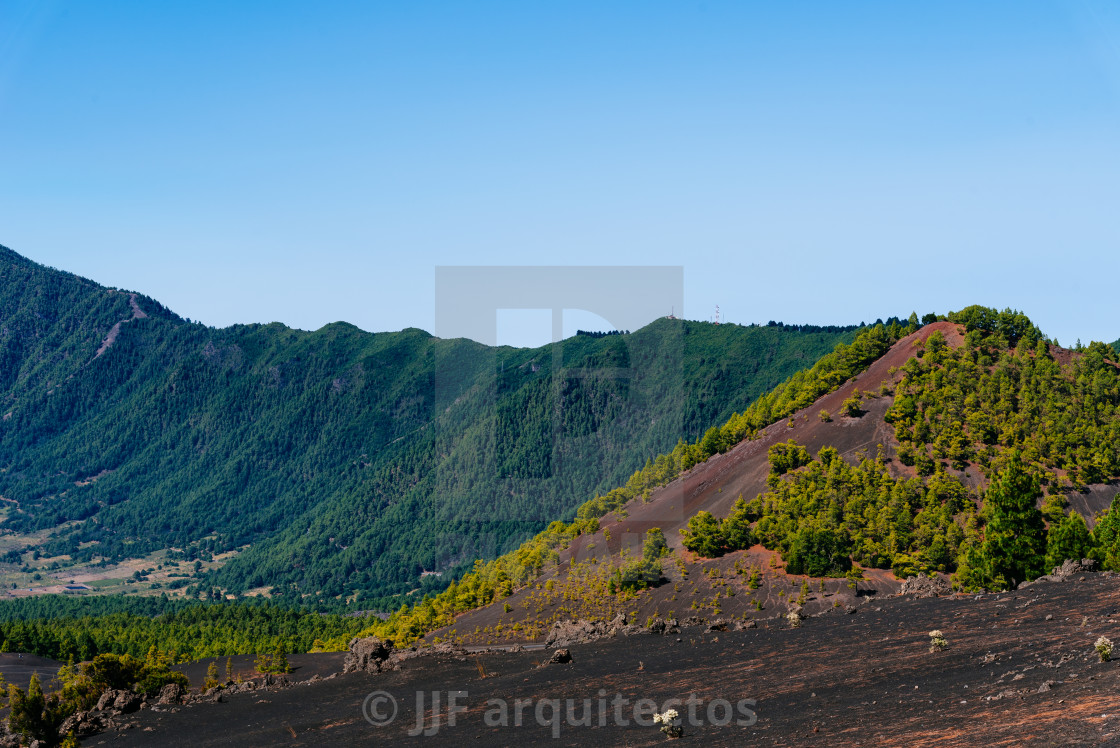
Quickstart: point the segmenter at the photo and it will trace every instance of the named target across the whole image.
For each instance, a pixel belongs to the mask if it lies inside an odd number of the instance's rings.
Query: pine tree
[[[272,657],[265,653],[259,653],[255,659],[254,665],[257,672],[264,674],[272,672]]]
[[[750,548],[754,541],[748,507],[740,494],[729,515],[723,521],[721,525],[721,533],[729,550],[745,550]]]
[[[1038,479],[1026,472],[1018,451],[1012,453],[1008,466],[990,485],[985,501],[985,512],[988,517],[982,549],[990,570],[994,587],[1013,588],[1016,584],[1039,576],[1044,570],[1046,547],[1046,534],[1041,511],[1036,507],[1036,500],[1041,497]]]
[[[1089,557],[1094,547],[1093,539],[1083,518],[1078,512],[1074,511],[1058,522],[1051,524],[1048,534],[1046,561],[1047,568],[1053,568],[1059,566],[1067,559],[1079,560]]]
[[[668,554],[669,550],[663,531],[659,528],[654,527],[647,531],[643,543],[643,559],[648,562],[655,561]]]
[[[9,724],[11,731],[30,740],[54,740],[56,724],[61,719],[55,719],[47,699],[43,693],[40,680],[37,674],[33,674],[26,694],[15,685],[9,685],[9,701],[10,709]]]
[[[1102,569],[1116,571],[1120,570],[1120,494],[1116,494],[1108,511],[1098,518],[1092,534],[1095,545],[1092,556],[1102,564]]]
[[[205,691],[219,685],[218,679],[218,671],[216,661],[212,661],[208,667],[206,677],[201,690]]]
[[[291,671],[283,646],[278,642],[272,655],[271,664],[271,672],[281,674],[287,673]]]
[[[702,510],[688,520],[687,528],[679,531],[682,536],[682,542],[685,548],[703,557],[714,558],[722,554],[725,541],[721,533],[721,524],[708,512]]]

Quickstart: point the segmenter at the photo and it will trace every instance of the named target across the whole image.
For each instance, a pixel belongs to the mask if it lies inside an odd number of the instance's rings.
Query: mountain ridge
[[[29,558],[32,546],[64,567],[145,556],[165,549],[176,563],[227,557],[226,566],[190,583],[216,584],[235,594],[263,588],[292,599],[391,594],[447,582],[422,576],[422,571],[451,571],[479,556],[494,555],[629,474],[647,458],[699,433],[854,334],[855,327],[736,326],[661,319],[627,336],[579,336],[539,349],[490,348],[467,340],[440,340],[419,329],[369,334],[343,321],[305,332],[274,323],[212,328],[185,320],[145,295],[103,287],[73,274],[47,269],[7,249],[0,256],[0,356],[4,421],[0,421],[0,493],[6,498],[3,527],[35,542],[6,547],[9,564],[51,572]]]

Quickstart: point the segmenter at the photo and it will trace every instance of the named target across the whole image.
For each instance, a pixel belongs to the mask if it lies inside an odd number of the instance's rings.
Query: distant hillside
[[[593,496],[623,482],[650,457],[700,433],[855,334],[855,328],[754,327],[660,320],[630,335],[582,336],[538,349],[488,348],[467,340],[439,340],[420,330],[370,334],[340,322],[309,333],[276,324],[212,328],[185,321],[146,296],[108,289],[76,276],[46,268],[0,247],[0,496],[7,500],[2,528],[9,533],[48,533],[34,547],[47,557],[68,554],[72,561],[117,560],[171,547],[175,558],[190,560],[240,550],[210,581],[236,593],[265,586],[290,599],[398,593],[417,587],[423,571],[457,572],[470,562],[506,551]]]

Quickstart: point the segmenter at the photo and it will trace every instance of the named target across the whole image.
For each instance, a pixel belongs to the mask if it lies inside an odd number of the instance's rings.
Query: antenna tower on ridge
[[[720,323],[720,313],[719,306],[717,303],[716,308],[715,316],[714,323],[714,324],[719,325]]]

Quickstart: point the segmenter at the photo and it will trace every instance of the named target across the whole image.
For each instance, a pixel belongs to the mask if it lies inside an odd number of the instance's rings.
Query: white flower
[[[929,635],[931,638],[938,639],[944,638],[943,633],[939,630],[934,630],[929,632]]]

